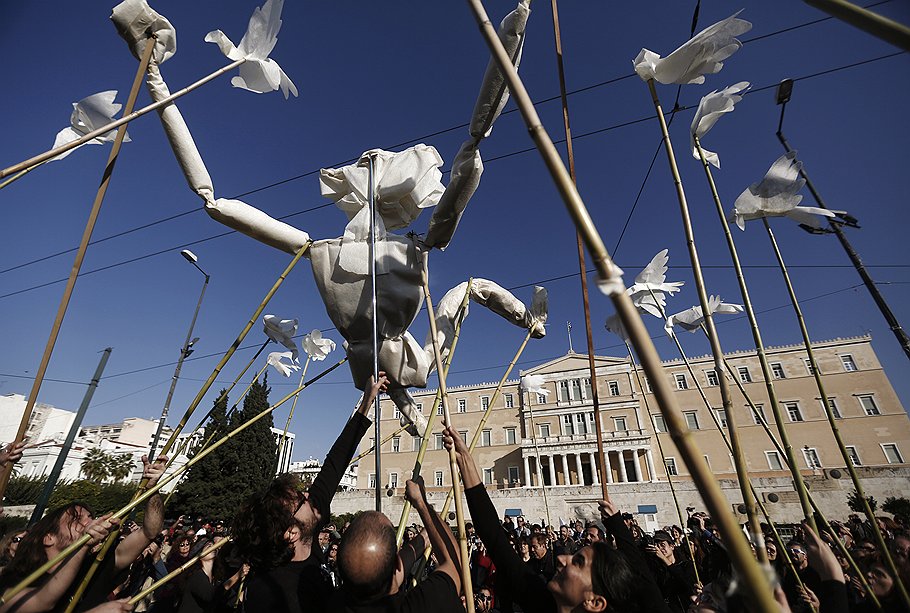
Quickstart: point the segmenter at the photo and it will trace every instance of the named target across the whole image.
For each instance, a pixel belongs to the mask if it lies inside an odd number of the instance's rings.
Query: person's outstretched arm
[[[418,514],[425,528],[426,536],[439,563],[436,570],[443,572],[451,578],[455,586],[457,592],[461,592],[461,582],[459,570],[459,560],[456,543],[452,532],[427,502],[423,479],[418,476],[416,480],[407,480],[405,488],[405,497]]]
[[[163,525],[163,503],[160,495],[154,494],[146,503],[142,528],[125,536],[115,550],[115,565],[117,569],[125,569],[140,556],[143,551],[162,529]],[[143,478],[148,480],[148,488],[154,487],[164,472],[167,462],[167,456],[160,454],[153,464],[146,455],[142,457],[144,469]]]

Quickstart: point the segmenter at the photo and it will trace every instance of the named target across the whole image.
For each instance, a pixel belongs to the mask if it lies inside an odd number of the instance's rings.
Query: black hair
[[[591,570],[592,590],[607,600],[607,611],[611,611],[627,613],[636,613],[643,610],[639,602],[637,586],[641,585],[641,579],[623,553],[612,548],[604,542],[596,542],[591,545],[593,552]]]
[[[294,552],[283,535],[295,522],[293,513],[288,510],[287,502],[289,494],[300,490],[300,479],[290,474],[284,474],[274,479],[265,492],[251,496],[235,517],[232,532],[235,536],[235,543],[242,557],[246,559],[252,568],[259,570],[267,570],[281,565],[290,560]]]

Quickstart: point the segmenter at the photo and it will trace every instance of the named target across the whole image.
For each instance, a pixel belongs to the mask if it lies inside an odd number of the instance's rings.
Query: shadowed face
[[[574,554],[557,556],[557,572],[551,581],[547,584],[547,588],[559,604],[575,607],[581,604],[593,595],[592,576],[592,566],[594,555],[593,548],[587,545]]]

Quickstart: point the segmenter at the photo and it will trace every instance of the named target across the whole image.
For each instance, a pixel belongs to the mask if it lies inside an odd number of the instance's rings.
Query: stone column
[[[567,459],[569,457],[565,454],[561,454],[562,466],[562,470],[564,478],[564,485],[570,485],[570,478]]]
[[[552,486],[556,485],[555,470],[554,463],[555,455],[550,455],[548,463],[548,469],[551,485]]]
[[[633,466],[635,479],[636,482],[642,482],[642,476],[640,464],[640,459],[638,453],[639,449],[635,448],[631,450],[632,459],[634,460]]]
[[[591,485],[599,485],[600,483],[598,476],[598,471],[596,458],[596,454],[592,453],[589,453],[589,460],[591,468],[593,484]]]
[[[625,462],[625,456],[624,458],[625,450],[621,449],[618,453],[619,459],[619,463],[618,467],[620,472],[620,482],[628,482],[628,477]]]
[[[575,455],[577,475],[577,485],[581,485],[581,486],[585,485],[582,467],[581,456],[578,452]]]
[[[605,449],[604,456],[606,475],[606,484],[612,484],[613,482],[612,471],[610,457],[610,451],[606,450]]]
[[[647,447],[645,457],[648,470],[649,474],[649,482],[659,481],[658,475],[655,470],[653,461],[652,450]]]
[[[524,463],[524,487],[529,487],[532,485],[532,481],[530,468],[529,457],[526,455],[523,459]]]

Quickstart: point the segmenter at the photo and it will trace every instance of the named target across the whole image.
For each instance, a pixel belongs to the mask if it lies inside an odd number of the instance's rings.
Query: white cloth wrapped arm
[[[126,40],[134,57],[138,60],[142,55],[150,34],[155,34],[155,49],[153,53],[154,63],[161,64],[176,53],[176,34],[175,30],[168,20],[149,7],[145,0],[125,0],[113,8],[111,18],[120,36]]]
[[[179,164],[190,187],[205,203],[205,211],[217,221],[266,244],[291,254],[296,254],[299,249],[310,241],[307,233],[275,219],[263,212],[239,200],[215,199],[213,183],[189,130],[176,104],[169,103],[158,110],[163,127]],[[171,95],[162,77],[158,65],[150,63],[147,75],[147,85],[153,100],[158,101]]]
[[[429,248],[438,248],[443,251],[448,245],[467,205],[477,188],[483,171],[483,165],[476,141],[470,140],[464,143],[453,161],[449,182],[433,213],[424,243]]]

